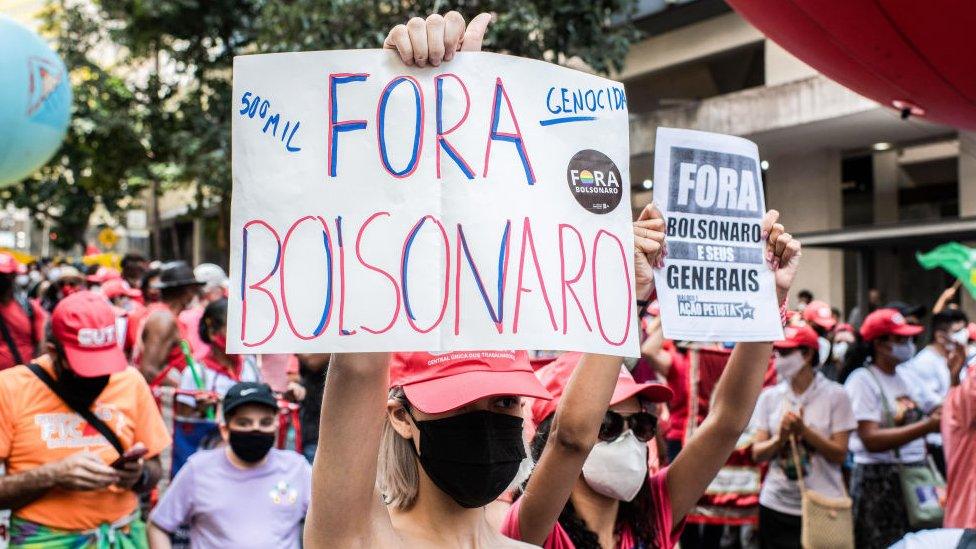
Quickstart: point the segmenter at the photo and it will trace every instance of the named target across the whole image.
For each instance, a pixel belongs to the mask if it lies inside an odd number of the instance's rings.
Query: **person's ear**
[[[409,439],[413,438],[413,424],[406,410],[398,400],[394,399],[388,399],[387,406],[388,419],[396,432],[405,439]]]
[[[229,429],[225,422],[221,422],[218,427],[222,439],[224,443],[228,443],[229,439]]]

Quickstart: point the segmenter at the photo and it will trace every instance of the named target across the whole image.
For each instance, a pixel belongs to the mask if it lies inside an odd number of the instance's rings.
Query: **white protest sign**
[[[737,137],[689,130],[658,128],[655,147],[654,198],[666,220],[668,255],[663,268],[655,269],[655,283],[660,303],[664,336],[669,339],[697,341],[772,341],[783,339],[773,273],[765,260],[761,221],[766,210],[757,147],[753,142]]]
[[[637,356],[637,340],[630,199],[628,113],[622,84],[547,63],[488,53],[463,53],[439,68],[407,68],[393,51],[364,50],[243,56],[234,62],[233,175],[228,341],[230,352],[261,353],[499,349],[563,349]]]

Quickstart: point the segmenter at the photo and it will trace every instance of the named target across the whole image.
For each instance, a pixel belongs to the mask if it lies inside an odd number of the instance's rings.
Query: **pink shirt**
[[[971,367],[965,380],[958,386],[950,389],[943,405],[941,427],[945,456],[948,469],[947,490],[947,498],[943,528],[976,528],[976,368]]]
[[[656,533],[655,546],[662,549],[671,549],[677,544],[684,526],[684,520],[678,526],[672,530],[672,512],[670,496],[667,490],[666,478],[667,466],[649,478],[654,517],[653,521]],[[502,526],[502,533],[508,537],[522,541],[519,522],[519,510],[522,499],[518,499],[509,509]],[[542,545],[542,549],[575,549],[574,545],[561,525],[557,522],[554,526],[552,531]],[[642,549],[637,546],[633,533],[628,529],[624,529],[621,533],[618,549]]]

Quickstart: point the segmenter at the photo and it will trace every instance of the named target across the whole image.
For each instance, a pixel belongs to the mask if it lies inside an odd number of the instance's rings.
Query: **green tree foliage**
[[[36,214],[54,219],[70,237],[60,244],[78,243],[97,200],[113,211],[126,205],[125,197],[140,189],[149,178],[166,186],[198,184],[196,209],[212,203],[220,206],[220,227],[227,227],[230,186],[231,69],[234,56],[248,53],[380,47],[389,28],[413,17],[456,9],[469,18],[484,11],[496,14],[484,46],[489,50],[558,62],[576,58],[602,73],[621,68],[629,44],[638,37],[636,29],[625,21],[636,0],[460,0],[450,3],[441,1],[329,0],[91,0],[90,5],[69,0],[50,0],[47,31],[59,41],[59,48],[75,79],[75,111],[71,130],[58,159],[25,184],[25,192],[18,203],[44,204]],[[117,57],[110,71],[91,61],[93,46],[110,43]],[[226,234],[218,234],[218,247],[227,247]]]

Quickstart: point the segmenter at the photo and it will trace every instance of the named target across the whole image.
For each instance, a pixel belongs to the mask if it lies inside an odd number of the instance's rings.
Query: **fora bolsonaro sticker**
[[[605,214],[613,211],[619,205],[623,192],[620,172],[615,164],[607,155],[595,150],[588,149],[577,152],[570,161],[567,170],[567,181],[571,192],[579,204],[587,210],[596,214]]]

